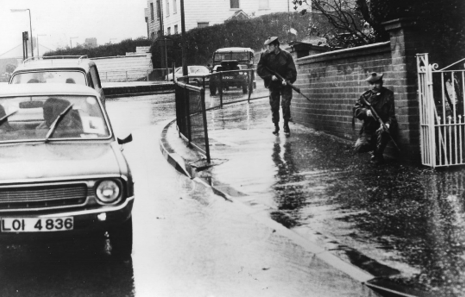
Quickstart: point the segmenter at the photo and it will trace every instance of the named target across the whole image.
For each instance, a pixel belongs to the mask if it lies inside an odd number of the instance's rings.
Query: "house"
[[[195,0],[184,0],[185,31],[198,27],[204,27],[216,24],[220,24],[227,20],[232,18],[241,19],[259,16],[272,13],[279,12],[294,11],[292,0]],[[147,0],[147,7],[145,10],[145,18],[147,25],[147,30],[148,38],[155,39],[160,36],[165,35],[169,35],[181,33],[181,0]]]

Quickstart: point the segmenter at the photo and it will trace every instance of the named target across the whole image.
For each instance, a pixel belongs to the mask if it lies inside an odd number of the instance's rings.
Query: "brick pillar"
[[[405,161],[411,161],[419,164],[421,159],[420,144],[419,119],[419,104],[417,94],[417,81],[416,54],[425,52],[425,40],[415,25],[414,21],[407,19],[397,19],[383,23],[390,36],[392,62],[392,72],[395,77],[390,80],[394,86],[396,111],[396,115],[399,125],[399,135],[397,137],[401,151],[399,158]]]

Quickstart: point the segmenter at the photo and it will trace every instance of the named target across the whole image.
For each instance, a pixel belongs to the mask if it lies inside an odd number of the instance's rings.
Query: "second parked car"
[[[45,56],[42,58],[31,58],[24,61],[14,70],[9,81],[10,84],[41,83],[74,83],[88,86],[96,90],[100,95],[102,102],[105,103],[105,98],[98,70],[96,64],[86,56],[78,56],[67,55],[63,56]]]

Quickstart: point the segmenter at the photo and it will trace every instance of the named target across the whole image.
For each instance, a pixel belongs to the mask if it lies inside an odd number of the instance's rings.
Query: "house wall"
[[[224,23],[222,22],[231,17],[237,10],[242,10],[250,16],[253,17],[276,12],[293,11],[293,6],[290,0],[286,1],[278,0],[269,0],[269,8],[265,9],[260,9],[260,0],[239,0],[240,9],[230,9],[230,0],[217,0],[213,1],[203,0],[184,0],[185,21],[186,31],[197,27],[199,22],[207,22],[211,25]],[[181,0],[162,0],[164,19],[164,30],[166,35],[168,35],[168,28],[171,28],[171,34],[174,34],[174,26],[178,25],[178,32],[181,32],[181,10],[180,8]],[[169,13],[167,13],[167,4],[169,4]],[[176,4],[176,10],[174,10],[174,4]],[[148,0],[148,4],[151,1],[156,1],[154,0]]]
[[[147,0],[147,7],[144,12],[147,25],[147,30],[148,38],[152,38],[152,36],[157,37],[157,33],[160,29],[160,17],[157,12],[157,4],[156,0]],[[152,11],[151,4],[153,4],[153,19],[152,16]],[[151,34],[154,33],[154,35]]]
[[[385,86],[394,92],[396,117],[399,125],[397,142],[401,149],[401,155],[390,146],[386,152],[392,156],[416,162],[420,161],[419,126],[419,113],[417,93],[416,65],[415,54],[427,50],[421,40],[428,40],[420,36],[411,22],[403,20],[396,20],[385,24],[391,35],[391,41],[354,48],[335,51],[301,58],[296,60],[298,71],[298,78],[295,84],[311,99],[309,101],[296,92],[291,107],[292,118],[296,122],[336,136],[342,138],[355,141],[358,136],[361,123],[355,120],[355,130],[352,129],[352,109],[359,96],[370,87],[364,80],[373,72],[384,73]]]

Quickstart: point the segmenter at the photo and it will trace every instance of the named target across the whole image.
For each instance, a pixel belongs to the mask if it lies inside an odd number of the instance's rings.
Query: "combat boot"
[[[371,163],[375,164],[376,165],[380,165],[385,163],[385,161],[384,157],[382,153],[381,154],[376,152],[375,151],[371,158]]]
[[[289,136],[290,134],[290,130],[288,124],[288,122],[285,122],[283,126],[283,130],[286,136]]]
[[[275,124],[275,128],[273,132],[271,132],[275,135],[278,135],[279,133],[279,131],[280,129],[278,124]]]

